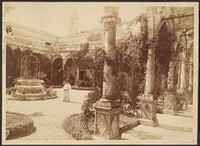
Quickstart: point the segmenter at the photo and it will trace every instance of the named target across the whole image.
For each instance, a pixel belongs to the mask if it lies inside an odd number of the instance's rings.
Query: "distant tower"
[[[79,34],[77,33],[79,33],[78,30],[78,13],[76,12],[72,12],[71,17],[69,21],[69,33],[68,31],[69,35]]]

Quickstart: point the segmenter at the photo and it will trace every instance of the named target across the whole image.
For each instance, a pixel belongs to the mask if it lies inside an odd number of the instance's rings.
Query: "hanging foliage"
[[[127,25],[128,36],[119,42],[117,46],[118,56],[118,61],[119,67],[118,65],[119,72],[126,72],[132,80],[132,82],[129,93],[130,94],[134,97],[138,96],[138,94],[143,93],[144,89],[143,89],[145,81],[145,75],[147,56],[148,50],[148,46],[147,42],[148,37],[147,16],[143,14],[130,21],[125,23],[125,25]],[[139,25],[139,32],[135,34],[131,33],[134,26]]]

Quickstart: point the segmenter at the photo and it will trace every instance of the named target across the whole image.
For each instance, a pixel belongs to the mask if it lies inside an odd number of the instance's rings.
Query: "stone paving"
[[[137,143],[141,143],[141,139],[143,142],[147,141],[151,143],[155,143],[155,141],[161,143],[169,144],[173,144],[177,143],[182,144],[193,143],[195,140],[195,136],[194,131],[195,129],[194,124],[194,120],[192,116],[192,108],[194,108],[190,105],[188,110],[185,111],[180,113],[176,116],[167,114],[157,114],[157,117],[159,121],[159,126],[155,127],[153,127],[143,124],[145,125],[140,125],[122,134],[122,138],[124,139],[133,140]]]
[[[49,100],[41,101],[23,101],[7,100],[6,107],[7,111],[16,112],[27,114],[31,116],[37,129],[35,133],[34,133],[29,136],[16,139],[12,140],[9,140],[10,143],[28,141],[37,141],[50,142],[48,141],[55,142],[60,140],[75,141],[70,135],[63,130],[62,125],[65,118],[73,114],[81,112],[81,105],[85,97],[89,91],[80,90],[82,91],[72,90],[71,95],[71,102],[63,102],[63,94],[60,89],[56,89],[58,92],[58,98]],[[123,143],[144,143],[148,142],[150,144],[153,139],[153,143],[157,142],[164,143],[162,142],[169,143],[177,143],[181,141],[186,143],[194,141],[193,128],[193,119],[191,114],[192,112],[192,106],[189,106],[189,109],[183,112],[176,116],[165,114],[158,114],[159,124],[161,124],[157,127],[152,127],[144,125],[140,125],[127,131],[122,134]],[[103,140],[100,138],[96,138],[96,140]],[[123,141],[127,139],[129,141]]]

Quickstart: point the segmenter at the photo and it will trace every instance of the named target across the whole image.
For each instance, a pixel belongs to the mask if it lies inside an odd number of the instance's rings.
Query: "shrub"
[[[63,123],[63,125],[62,125],[64,130],[77,140],[92,140],[92,135],[85,132],[85,131],[81,125],[81,114],[73,114],[75,115],[71,115],[71,116],[66,118]]]
[[[35,128],[33,120],[28,116],[23,114],[16,113],[10,112],[6,112],[6,140],[8,140],[21,137],[30,135],[31,134],[35,132],[36,128]]]

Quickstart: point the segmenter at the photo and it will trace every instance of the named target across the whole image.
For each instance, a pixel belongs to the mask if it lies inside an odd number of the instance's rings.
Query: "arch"
[[[41,55],[47,58],[51,61],[52,59],[52,55],[50,54],[45,54],[47,53]]]
[[[158,37],[160,30],[164,24],[165,25],[166,25],[169,31],[171,31],[170,26],[167,20],[163,20],[163,18],[158,24],[157,28],[156,29],[156,37]]]
[[[11,46],[10,45],[6,45],[6,87],[8,88],[14,86],[14,79],[18,78],[19,76],[20,78],[20,62],[22,53],[19,47],[17,47],[17,48],[13,50]]]
[[[65,61],[64,67],[65,65],[65,67],[68,66],[69,67],[74,65],[74,61],[71,57],[69,58]]]
[[[56,57],[52,63],[52,67],[51,72],[52,76],[51,77],[51,84],[55,86],[62,86],[63,78],[63,59],[60,57]]]
[[[173,41],[171,38],[171,33],[167,21],[162,21],[162,23],[157,27],[159,28],[157,34],[158,41],[155,52],[155,62],[156,60],[155,69],[156,78],[155,81],[156,87],[155,94],[156,97],[161,96],[162,96],[167,89],[167,82],[169,70],[170,61],[172,57],[173,51],[172,45]]]
[[[66,65],[66,64],[69,59],[73,59],[71,58],[72,54],[70,53],[68,53],[65,57],[64,61],[63,59],[63,64]]]
[[[40,75],[40,79],[43,79],[44,80],[46,85],[50,85],[51,73],[51,62],[50,58],[48,58],[46,54],[41,54],[41,64]]]
[[[63,60],[62,56],[60,54],[56,54],[52,56],[52,58],[51,62],[54,63],[55,60],[59,58],[61,58]]]

